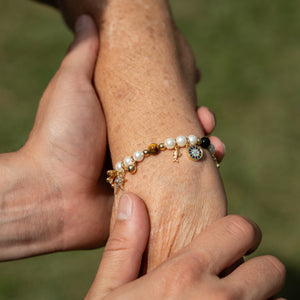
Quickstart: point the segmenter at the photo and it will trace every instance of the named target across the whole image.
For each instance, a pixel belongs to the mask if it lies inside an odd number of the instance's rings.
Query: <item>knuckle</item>
[[[110,238],[104,250],[103,255],[112,255],[117,252],[123,251],[127,251],[131,250],[125,245],[127,245],[129,244],[129,240],[127,238],[123,237],[113,237],[115,238]]]
[[[236,287],[235,289],[232,285],[231,287],[223,285],[223,286],[213,290],[212,293],[215,297],[214,299],[223,300],[238,300],[242,299],[242,295],[241,295]]]
[[[167,272],[172,274],[171,282],[172,286],[176,289],[180,289],[192,286],[199,278],[203,272],[205,268],[206,263],[202,262],[202,260],[199,256],[194,253],[188,252],[172,259],[167,267]]]
[[[245,218],[241,216],[236,215],[232,215],[228,217],[228,219],[227,230],[235,236],[239,237],[241,236],[245,236],[252,239],[256,236],[257,229],[256,229],[252,223]]]
[[[77,94],[86,94],[94,92],[91,82],[82,70],[78,69],[78,67],[67,64],[62,63],[59,71],[57,74],[56,87],[59,91],[60,90],[68,92],[73,91],[75,90]]]

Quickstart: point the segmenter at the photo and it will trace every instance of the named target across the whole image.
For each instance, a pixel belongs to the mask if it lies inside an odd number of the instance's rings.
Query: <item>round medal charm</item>
[[[188,152],[189,158],[193,160],[193,161],[197,161],[201,160],[201,159],[203,156],[203,151],[200,146],[196,145],[192,145],[194,146],[189,147]]]

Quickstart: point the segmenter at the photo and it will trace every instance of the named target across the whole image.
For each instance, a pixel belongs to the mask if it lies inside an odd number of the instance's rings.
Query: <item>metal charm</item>
[[[119,192],[120,188],[122,190],[124,189],[124,185],[126,181],[125,178],[125,172],[118,172],[114,170],[111,170],[107,172],[108,177],[109,176],[106,180],[111,186],[114,190],[115,195]]]
[[[182,156],[182,152],[181,154],[178,147],[176,147],[174,152],[173,155],[173,162],[179,162],[178,159],[178,158]]]
[[[202,159],[204,153],[202,149],[199,145],[194,145],[188,148],[188,157],[194,161],[198,161]]]

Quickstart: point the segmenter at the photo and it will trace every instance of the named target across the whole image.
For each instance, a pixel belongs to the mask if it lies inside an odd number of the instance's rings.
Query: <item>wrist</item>
[[[212,222],[226,214],[226,201],[223,186],[216,167],[208,151],[204,149],[204,157],[200,161],[196,162],[189,159],[185,150],[181,149],[182,156],[180,157],[178,162],[173,162],[173,152],[169,150],[163,151],[157,155],[148,157],[140,164],[138,164],[137,171],[134,175],[128,174],[126,177],[125,192],[133,192],[142,198],[146,204],[151,222],[151,233],[149,242],[148,263],[148,268],[151,269],[185,246],[208,225]],[[122,193],[120,191],[115,202],[114,218],[115,217],[118,200]]]
[[[48,178],[43,177],[38,168],[26,154],[22,150],[14,153],[1,154],[0,159],[2,181],[0,187],[1,215],[1,251],[0,260],[16,259],[59,250],[61,243],[63,226],[59,217],[60,209],[58,208],[59,198],[59,193],[52,188],[48,181]]]

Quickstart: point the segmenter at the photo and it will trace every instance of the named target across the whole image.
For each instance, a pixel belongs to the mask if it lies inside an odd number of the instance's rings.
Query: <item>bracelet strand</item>
[[[207,149],[211,155],[218,169],[220,166],[215,156],[215,148],[208,137],[204,137],[200,138],[194,135],[190,135],[187,137],[183,136],[179,136],[175,139],[171,138],[166,139],[164,143],[157,144],[152,142],[148,147],[148,148],[142,151],[137,151],[131,156],[126,157],[123,161],[119,161],[115,166],[115,169],[107,171],[108,178],[106,180],[111,186],[114,190],[115,194],[124,189],[124,185],[126,181],[125,177],[127,173],[135,174],[137,170],[137,164],[143,161],[147,157],[158,154],[162,151],[169,150],[174,150],[173,155],[173,162],[179,162],[179,159],[182,155],[179,148],[186,148],[188,156],[191,160],[195,161],[199,161],[203,158],[204,154],[204,149]]]

